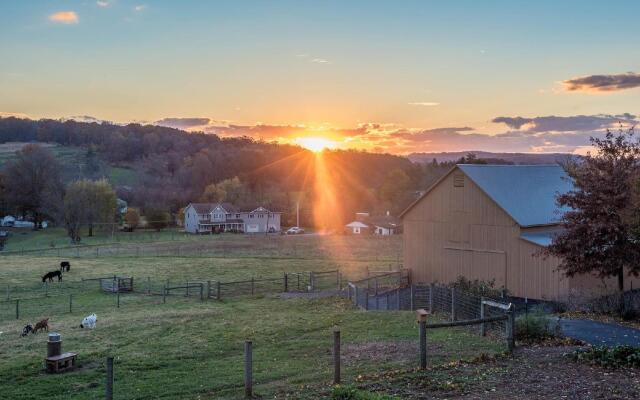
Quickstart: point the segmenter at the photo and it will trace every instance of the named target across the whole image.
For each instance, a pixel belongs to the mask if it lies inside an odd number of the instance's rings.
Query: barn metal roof
[[[554,237],[560,233],[560,230],[552,230],[552,231],[529,233],[521,233],[520,238],[531,243],[544,247],[549,246],[552,242]]]
[[[560,208],[556,202],[557,195],[573,190],[573,183],[560,165],[489,165],[461,164],[456,166],[461,170],[521,226],[527,226],[550,225],[559,223],[562,215],[569,208]]]

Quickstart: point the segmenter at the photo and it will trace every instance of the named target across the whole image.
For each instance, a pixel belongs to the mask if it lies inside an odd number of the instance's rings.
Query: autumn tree
[[[86,181],[87,195],[89,199],[90,207],[87,208],[86,222],[89,230],[88,235],[89,237],[93,236],[94,225],[98,223],[113,223],[116,214],[117,204],[117,198],[115,192],[106,179],[102,179],[95,181]]]
[[[140,222],[140,216],[138,211],[134,208],[128,208],[126,212],[124,217],[124,221],[126,225],[128,230],[131,231],[131,232],[137,228]]]
[[[551,245],[547,248],[547,253],[561,258],[559,268],[568,276],[591,273],[603,278],[616,277],[619,290],[624,290],[624,279],[625,273],[637,276],[640,271],[640,243],[634,232],[634,220],[633,216],[637,214],[632,201],[637,182],[640,148],[632,130],[615,133],[608,131],[603,139],[595,138],[590,139],[596,150],[596,154],[589,154],[581,161],[567,164],[565,168],[567,173],[573,181],[575,189],[557,197],[558,204],[568,209],[563,215],[562,222],[565,229],[555,237]]]
[[[396,169],[389,172],[384,179],[378,191],[378,196],[386,210],[379,210],[382,211],[391,211],[396,214],[403,210],[410,202],[410,192],[412,184],[410,177],[402,169]]]
[[[59,196],[63,189],[60,174],[61,167],[50,150],[38,145],[29,143],[16,153],[16,159],[7,163],[6,172],[6,187],[11,189],[6,192],[7,202],[24,215],[30,217],[34,223],[34,229],[41,229],[43,218],[55,216]]]
[[[246,193],[246,188],[237,176],[230,179],[226,179],[216,184],[207,185],[201,197],[201,200],[207,202],[229,202],[234,204],[238,204]]]
[[[111,223],[114,221],[116,209],[116,196],[114,191],[106,180],[90,181],[92,180],[79,180],[68,185],[66,193],[64,197],[64,219],[68,234],[72,241],[76,243],[80,241],[80,226],[87,225],[89,229],[88,235],[92,237],[94,225],[100,223]]]

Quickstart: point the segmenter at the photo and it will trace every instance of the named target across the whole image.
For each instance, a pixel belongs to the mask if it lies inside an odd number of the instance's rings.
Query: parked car
[[[303,234],[306,231],[302,228],[298,227],[290,227],[286,232],[287,235]]]

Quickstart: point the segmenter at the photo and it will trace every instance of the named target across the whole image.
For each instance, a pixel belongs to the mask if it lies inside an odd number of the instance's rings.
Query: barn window
[[[461,173],[456,173],[455,175],[454,173],[453,183],[454,187],[464,187],[464,175]]]

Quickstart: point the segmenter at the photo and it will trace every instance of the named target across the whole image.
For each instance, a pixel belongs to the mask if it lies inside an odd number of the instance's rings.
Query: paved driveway
[[[640,330],[615,324],[599,322],[590,320],[568,319],[561,318],[560,323],[562,331],[566,336],[584,341],[592,345],[607,346],[611,347],[619,345],[626,345],[640,347]]]

